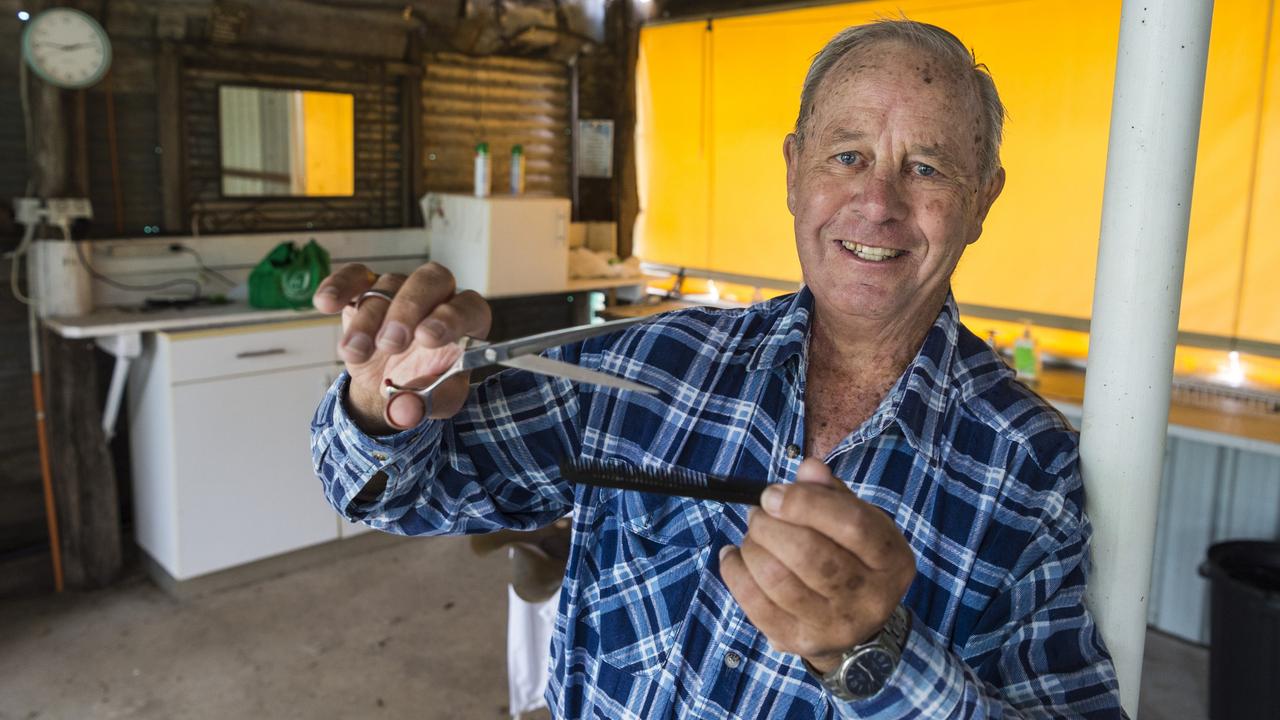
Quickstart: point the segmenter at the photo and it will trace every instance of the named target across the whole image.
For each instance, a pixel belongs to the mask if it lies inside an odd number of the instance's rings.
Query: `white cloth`
[[[522,713],[546,707],[544,696],[548,681],[550,640],[554,627],[559,591],[548,600],[537,603],[529,603],[519,598],[513,587],[509,585],[508,642],[507,650],[510,706],[511,717],[517,717]]]

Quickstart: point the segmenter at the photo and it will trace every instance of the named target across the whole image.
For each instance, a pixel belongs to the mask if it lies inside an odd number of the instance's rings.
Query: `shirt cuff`
[[[422,449],[439,441],[443,426],[441,421],[428,420],[415,427],[388,436],[373,436],[365,433],[347,411],[349,376],[345,371],[339,378],[335,386],[338,402],[334,403],[333,418],[336,446],[341,446],[345,467],[354,483],[345,484],[339,497],[335,498],[344,515],[352,521],[359,521],[380,510],[389,499],[400,496],[414,485],[414,474],[407,471]],[[385,488],[378,498],[359,503],[355,498],[379,472],[385,475]]]
[[[911,629],[896,669],[880,692],[867,699],[847,702],[828,696],[832,705],[842,717],[851,718],[875,717],[884,718],[949,717],[955,713],[964,696],[967,679],[958,659],[954,658],[948,647],[938,642],[928,627],[913,615],[910,624]]]

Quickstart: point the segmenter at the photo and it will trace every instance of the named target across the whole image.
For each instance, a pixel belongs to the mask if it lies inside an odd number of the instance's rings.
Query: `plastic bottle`
[[[474,165],[474,193],[476,197],[488,197],[490,193],[491,163],[488,143],[482,142],[476,145]]]
[[[524,193],[525,183],[525,160],[522,145],[517,144],[512,147],[511,156],[510,181],[510,193],[513,195],[520,195]]]
[[[1014,342],[1014,367],[1017,378],[1029,383],[1036,383],[1040,379],[1042,363],[1037,343],[1031,334],[1031,326],[1029,322],[1024,325],[1023,334]]]

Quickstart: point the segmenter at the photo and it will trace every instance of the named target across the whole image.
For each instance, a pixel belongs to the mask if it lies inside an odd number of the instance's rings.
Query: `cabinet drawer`
[[[169,344],[171,382],[176,383],[336,362],[336,345],[339,335],[339,325],[336,318],[296,322],[258,325],[227,329],[161,334],[161,341]]]

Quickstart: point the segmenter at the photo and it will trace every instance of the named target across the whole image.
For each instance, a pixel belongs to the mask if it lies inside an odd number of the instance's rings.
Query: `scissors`
[[[454,343],[459,355],[449,369],[428,386],[420,388],[397,385],[388,378],[384,382],[382,392],[389,409],[392,399],[404,394],[412,394],[421,398],[430,414],[431,393],[441,384],[457,374],[475,369],[497,365],[520,369],[535,373],[568,379],[577,382],[653,394],[657,392],[654,388],[632,381],[572,364],[547,358],[538,354],[543,350],[618,331],[648,319],[646,316],[573,327],[494,343],[464,336]]]

